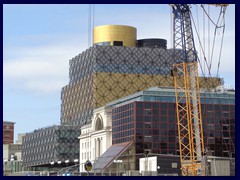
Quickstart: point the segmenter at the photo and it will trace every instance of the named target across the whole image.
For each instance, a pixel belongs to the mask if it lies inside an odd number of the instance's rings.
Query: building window
[[[10,137],[7,133],[6,135],[5,133],[4,138],[8,139]]]
[[[145,109],[144,112],[145,115],[151,115],[151,109]]]
[[[113,46],[123,46],[123,41],[113,41]]]
[[[214,138],[208,138],[208,144],[214,144],[215,142],[214,143]]]
[[[222,112],[224,118],[228,118],[229,116],[229,112],[225,111]]]
[[[145,136],[144,139],[145,142],[151,142],[152,138],[151,136]]]
[[[95,45],[108,46],[110,46],[110,42],[98,42],[100,43],[95,43]]]
[[[213,130],[209,130],[208,133],[208,137],[214,137],[214,131]]]
[[[222,143],[229,144],[230,140],[229,138],[223,138],[222,141]]]
[[[226,124],[222,126],[222,129],[225,130],[229,130],[229,125],[226,125]]]
[[[103,123],[101,119],[99,117],[96,121],[95,129],[96,131],[104,129],[103,128]]]
[[[145,128],[151,128],[151,123],[147,122],[145,122]]]

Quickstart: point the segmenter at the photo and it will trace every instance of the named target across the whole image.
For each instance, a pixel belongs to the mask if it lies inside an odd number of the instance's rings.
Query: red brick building
[[[14,142],[14,126],[15,122],[3,121],[3,144],[13,144]]]

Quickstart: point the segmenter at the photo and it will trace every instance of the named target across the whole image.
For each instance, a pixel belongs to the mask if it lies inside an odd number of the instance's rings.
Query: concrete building
[[[13,144],[14,142],[14,126],[15,122],[5,121],[3,121],[3,144]]]
[[[21,148],[22,144],[3,144],[3,163],[4,161],[3,167],[3,171],[4,175],[7,175],[12,174],[16,172],[22,171],[22,165]]]
[[[19,133],[18,135],[18,139],[17,139],[15,144],[22,144],[23,136],[27,135],[25,134],[27,133]]]
[[[10,161],[10,159],[14,158],[14,160],[20,160],[22,159],[21,155],[21,151],[22,145],[20,144],[3,144],[3,160],[6,161]]]
[[[19,133],[18,138],[17,142],[19,143],[13,144],[3,144],[3,163],[4,161],[3,167],[4,175],[8,175],[17,172],[22,171],[22,143],[21,145],[22,139],[22,134],[20,134]]]

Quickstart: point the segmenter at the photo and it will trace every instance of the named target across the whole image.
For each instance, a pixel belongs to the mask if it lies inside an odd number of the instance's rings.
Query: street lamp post
[[[79,160],[78,159],[74,159],[75,166],[77,164]]]
[[[78,167],[79,171],[79,175],[81,176],[80,169],[81,168],[80,161],[81,163],[80,154],[81,156],[80,151],[80,136],[78,137],[79,141],[79,169]]]
[[[51,163],[50,161],[51,169],[49,171],[49,177],[51,173],[50,173],[53,168],[54,162],[53,160]]]
[[[66,167],[68,167],[69,160],[65,160],[66,168],[65,175],[67,175],[67,173],[69,170],[70,169]]]
[[[158,164],[157,169],[157,176],[159,174],[160,166]]]
[[[76,168],[78,169],[77,164],[79,160],[78,159],[74,159],[75,167]],[[74,171],[75,171],[75,170],[74,169]],[[78,172],[78,171],[77,170],[77,172]]]
[[[94,176],[96,176],[96,172],[95,170],[96,166],[95,168],[96,165],[96,161],[97,162],[99,157],[95,157],[95,159],[93,165]]]
[[[14,170],[13,171],[14,167],[13,169],[14,162],[14,158],[12,158],[10,159],[11,163],[11,174],[13,174]]]
[[[66,166],[67,168],[69,161],[69,160],[65,160]]]
[[[58,161],[57,163],[59,167],[60,170],[61,161]]]
[[[6,158],[4,161],[4,167],[3,171],[5,172],[3,172],[5,175],[6,171],[6,168],[8,160]]]
[[[24,171],[23,166],[23,162],[24,161],[20,160],[20,168],[21,172]]]

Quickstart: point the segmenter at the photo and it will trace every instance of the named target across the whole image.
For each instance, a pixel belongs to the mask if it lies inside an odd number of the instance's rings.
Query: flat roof
[[[3,124],[15,124],[17,122],[7,121],[3,121]]]
[[[114,106],[123,105],[123,104],[128,103],[135,101],[140,101],[136,99],[139,98],[142,96],[154,96],[171,97],[175,97],[175,89],[172,87],[151,87],[149,88],[144,90],[118,99],[109,103],[108,103],[105,105],[110,107]],[[218,89],[217,91],[209,91],[201,89],[200,92],[200,94],[201,98],[205,98],[205,99],[209,98],[210,99],[216,98],[223,99],[233,99],[233,96],[235,100],[235,91],[227,90],[228,89],[222,90]]]

